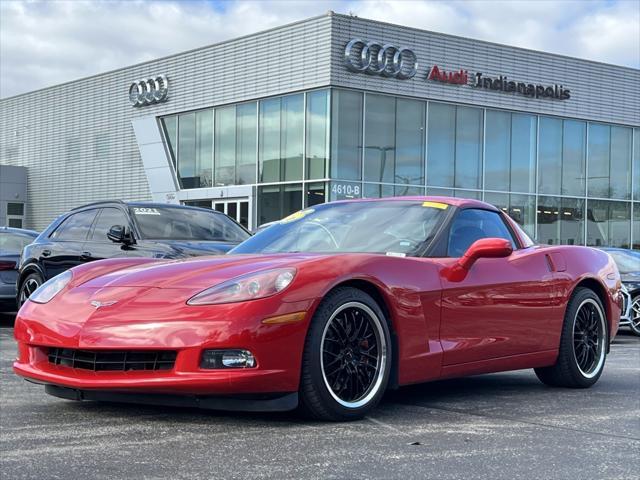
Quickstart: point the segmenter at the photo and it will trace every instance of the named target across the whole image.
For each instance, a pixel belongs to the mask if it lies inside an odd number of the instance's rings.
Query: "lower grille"
[[[177,352],[164,350],[158,351],[96,350],[88,350],[53,348],[48,348],[48,359],[50,363],[80,369],[96,371],[120,371],[143,370],[171,370],[174,366]]]

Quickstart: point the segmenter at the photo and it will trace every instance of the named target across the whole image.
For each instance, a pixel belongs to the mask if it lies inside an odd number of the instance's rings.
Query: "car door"
[[[127,246],[122,243],[117,243],[110,240],[107,236],[109,229],[116,225],[121,225],[129,228],[129,221],[126,215],[120,208],[114,207],[103,207],[99,212],[83,249],[83,257],[88,261],[110,258],[123,257],[127,256]]]
[[[521,248],[501,214],[494,211],[479,209],[466,209],[458,212],[450,227],[447,252],[449,257],[460,258],[474,241],[483,238],[504,238],[512,243],[514,250],[510,256],[503,258],[480,258],[471,267],[462,280],[456,282],[443,277],[441,329],[440,334],[444,352],[443,365],[450,365],[534,352],[539,350],[547,330],[547,320],[557,311],[553,301],[553,275],[543,254],[536,247]]]
[[[99,209],[89,209],[73,213],[66,218],[50,235],[48,241],[42,245],[38,260],[43,269],[46,279],[48,279],[68,269],[87,261],[89,260],[83,257],[83,248]]]

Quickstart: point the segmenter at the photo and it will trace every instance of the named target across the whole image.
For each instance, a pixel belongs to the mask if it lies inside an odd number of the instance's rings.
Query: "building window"
[[[192,188],[207,187],[212,185],[213,165],[213,110],[209,109],[179,115],[177,125],[177,151],[173,150],[172,128],[173,130],[172,120],[165,122],[165,130],[169,147],[172,152],[172,157],[176,162],[179,182],[182,188]]]
[[[320,90],[307,93],[306,104],[306,179],[320,179],[326,177],[326,168],[329,156],[329,107],[330,95],[328,90]]]
[[[221,186],[235,184],[236,176],[235,168],[236,164],[236,106],[220,108],[215,109],[215,135],[214,139],[215,151],[215,170],[214,185]]]
[[[306,188],[305,207],[309,207],[320,204],[325,203],[326,201],[325,183],[318,182],[320,183],[310,183],[306,184]]]
[[[332,102],[331,119],[331,165],[330,172],[331,178],[343,180],[362,180],[362,130],[363,108],[363,94],[359,92],[340,90],[333,90],[331,97]]]
[[[394,180],[396,184],[419,185],[424,185],[425,181],[424,174],[425,103],[419,101],[402,99],[398,98],[396,108],[396,159]]]
[[[508,214],[514,221],[520,225],[527,235],[531,237],[535,237],[535,221],[536,213],[535,204],[536,198],[532,195],[527,195],[500,193],[493,193],[487,192],[484,196],[484,201],[490,203]]]
[[[483,109],[435,103],[429,103],[427,162],[427,184],[441,187],[453,187],[465,189],[479,189],[482,185],[482,157]]]
[[[286,184],[282,185],[273,185],[258,187],[258,193],[257,197],[258,207],[258,226],[274,221],[279,220],[301,209],[303,196],[302,184]]]
[[[633,182],[632,180],[633,196],[634,200],[640,201],[640,128],[635,128],[633,131],[634,144],[633,151]],[[640,241],[640,238],[637,240]]]
[[[538,231],[537,238],[542,243],[555,245],[559,244],[580,245],[584,244],[584,199],[578,199],[554,197],[546,197],[542,196],[538,198]]]
[[[587,245],[592,246],[607,246],[625,248],[630,248],[630,243],[631,226],[630,223],[630,203],[601,200],[588,200],[587,205]]]
[[[537,120],[536,116],[491,110],[487,110],[486,115],[485,140],[485,188],[491,190],[525,192],[535,192],[536,136]]]
[[[394,97],[383,95],[366,94],[365,99],[365,140],[364,163],[364,181],[394,183],[395,157],[395,111],[396,101]]]
[[[589,173],[588,186],[588,196],[592,197],[626,199],[630,199],[631,181],[631,154],[632,132],[630,128],[605,125],[601,124],[589,124],[588,169]]]
[[[265,100],[260,102],[260,129],[259,148],[260,182],[271,182],[297,180],[302,180],[303,140],[304,134],[303,127],[304,123],[303,119],[304,115],[303,95],[300,94],[278,98]]]
[[[632,248],[640,250],[640,203],[633,203],[633,244]]]

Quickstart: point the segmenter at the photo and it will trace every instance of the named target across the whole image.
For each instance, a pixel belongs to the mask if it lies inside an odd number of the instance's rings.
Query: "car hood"
[[[252,272],[274,268],[295,265],[309,260],[317,256],[306,254],[280,254],[276,255],[240,255],[199,257],[177,260],[163,260],[134,265],[102,274],[82,283],[82,288],[131,287],[173,288],[202,289],[218,284],[235,277]]]
[[[154,243],[167,246],[176,251],[177,256],[184,256],[221,255],[226,253],[238,244],[238,243],[217,241],[197,241],[175,240],[149,240],[146,242]]]

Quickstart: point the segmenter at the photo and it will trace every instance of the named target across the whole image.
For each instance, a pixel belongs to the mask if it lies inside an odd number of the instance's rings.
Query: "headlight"
[[[54,277],[49,280],[36,289],[29,297],[28,300],[37,303],[44,304],[50,301],[67,285],[72,278],[72,274],[70,270],[65,272]]]
[[[212,287],[197,294],[188,300],[187,304],[192,305],[205,305],[231,303],[247,301],[271,296],[282,291],[288,287],[295,277],[296,270],[293,268],[279,268],[275,269],[254,273],[246,274]]]

